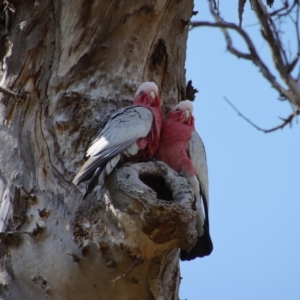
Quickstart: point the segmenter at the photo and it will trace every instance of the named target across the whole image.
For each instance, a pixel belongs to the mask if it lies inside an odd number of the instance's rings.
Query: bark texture
[[[99,186],[85,203],[80,203],[84,186],[77,188],[70,183],[84,160],[84,155],[89,143],[102,127],[107,117],[116,110],[131,103],[136,89],[144,81],[156,81],[166,110],[185,97],[185,58],[188,22],[192,14],[192,1],[67,1],[10,1],[6,8],[0,23],[1,40],[5,43],[0,49],[1,71],[1,86],[16,92],[24,91],[27,99],[18,101],[5,94],[0,94],[0,256],[0,295],[4,299],[177,299],[179,283],[178,247],[189,250],[195,240],[194,224],[195,215],[191,208],[192,194],[185,180],[161,163],[152,162],[127,165],[115,171],[108,179],[103,190]]]

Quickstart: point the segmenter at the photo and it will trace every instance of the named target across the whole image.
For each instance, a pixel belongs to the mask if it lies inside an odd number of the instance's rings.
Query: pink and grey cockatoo
[[[162,124],[162,120],[161,101],[158,92],[158,86],[153,82],[145,82],[139,88],[136,93],[132,106],[126,107],[113,114],[87,151],[86,154],[89,158],[81,168],[73,180],[73,184],[77,185],[82,182],[89,181],[86,192],[83,197],[83,199],[91,192],[97,183],[101,184],[104,182],[105,176],[109,175],[122,158],[148,158],[152,158],[159,144],[160,132]]]
[[[185,100],[176,105],[170,112],[163,124],[161,131],[159,146],[155,155],[155,159],[163,161],[179,173],[183,174],[188,180],[192,187],[195,197],[195,202],[192,207],[196,210],[197,216],[196,223],[197,241],[190,253],[182,250],[180,256],[181,260],[191,260],[197,257],[201,257],[209,255],[214,250],[209,231],[209,217],[208,213],[209,207],[208,180],[208,173],[206,155],[204,145],[194,126],[193,106],[191,101]],[[203,213],[201,199],[202,197],[205,216]]]

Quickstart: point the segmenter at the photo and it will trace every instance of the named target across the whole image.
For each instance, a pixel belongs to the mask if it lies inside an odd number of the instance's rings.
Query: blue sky
[[[254,65],[250,62],[238,59],[227,52],[225,42],[220,30],[200,27],[191,31],[189,37],[186,67],[187,71],[187,80],[192,79],[195,87],[199,90],[194,106],[197,129],[205,143],[208,159],[210,187],[210,211],[211,233],[214,244],[214,251],[209,257],[188,262],[181,263],[181,276],[180,299],[197,300],[251,300],[283,300],[300,300],[300,140],[300,125],[296,123],[290,128],[267,134],[258,131],[243,120],[224,100],[224,95],[232,102],[249,118],[258,125],[264,128],[270,128],[279,124],[279,117],[287,117],[291,112],[291,106],[286,102],[277,101],[278,94],[262,76]],[[237,1],[223,1],[221,1],[221,12],[227,21],[238,22]],[[249,31],[257,42],[257,48],[262,57],[270,64],[271,60],[268,47],[259,35],[258,26],[249,26]],[[194,8],[200,12],[193,20],[211,20],[207,8],[207,1],[197,0]],[[244,19],[244,26],[257,23],[247,1]],[[290,27],[285,33],[284,38],[291,46],[295,45],[295,34]],[[243,47],[241,40],[236,38],[236,45]]]

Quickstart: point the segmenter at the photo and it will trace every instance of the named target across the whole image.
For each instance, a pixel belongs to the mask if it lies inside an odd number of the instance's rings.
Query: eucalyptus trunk
[[[103,187],[97,187],[85,201],[81,201],[85,186],[76,187],[70,182],[85,160],[85,152],[92,140],[100,130],[110,114],[123,107],[131,104],[136,90],[143,81],[153,81],[158,85],[164,112],[186,97],[185,64],[188,23],[192,15],[193,1],[164,0],[130,1],[111,0],[107,1],[20,0],[1,3],[0,27],[2,44],[0,48],[1,80],[0,86],[14,92],[15,96],[0,92],[0,265],[0,299],[96,299],[100,300],[123,299],[177,299],[180,279],[179,264],[179,248],[190,250],[196,240],[195,223],[195,213],[192,209],[193,194],[185,179],[164,164],[156,161],[128,163],[116,169],[107,179]]]

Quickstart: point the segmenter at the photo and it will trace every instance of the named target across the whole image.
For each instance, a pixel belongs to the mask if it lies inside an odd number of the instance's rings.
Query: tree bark
[[[189,250],[195,241],[195,213],[192,209],[193,195],[186,181],[161,162],[127,164],[118,169],[107,178],[104,188],[98,187],[86,201],[80,202],[84,186],[75,187],[70,183],[84,160],[84,154],[89,144],[102,127],[108,116],[119,108],[130,105],[137,87],[144,81],[154,81],[158,86],[165,111],[185,97],[185,57],[188,28],[187,23],[192,15],[192,1],[66,1],[20,1],[2,2],[1,39],[6,43],[0,49],[1,71],[1,86],[20,95],[26,95],[25,100],[0,93],[0,264],[0,294],[3,299],[117,299],[178,299],[179,281],[178,248]]]

